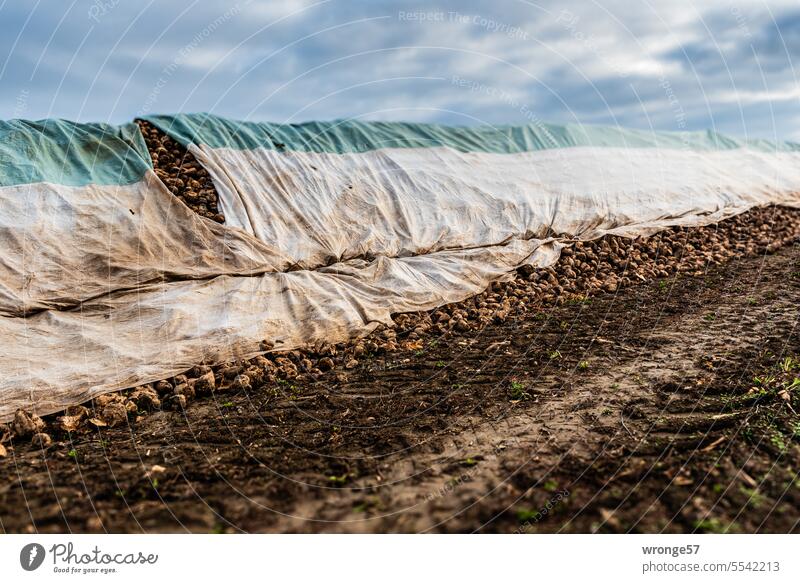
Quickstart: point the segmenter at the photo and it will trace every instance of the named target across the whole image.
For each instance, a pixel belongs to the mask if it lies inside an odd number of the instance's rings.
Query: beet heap
[[[71,407],[64,416],[53,415],[48,418],[51,430],[73,432],[80,429],[91,429],[92,414],[111,426],[135,418],[141,411],[161,408],[182,409],[197,397],[226,392],[258,390],[278,382],[312,381],[326,375],[336,378],[369,363],[369,358],[375,355],[415,353],[424,347],[451,337],[470,338],[482,333],[488,326],[503,326],[507,320],[530,318],[564,303],[577,302],[644,283],[660,281],[666,288],[680,277],[703,276],[710,267],[734,260],[771,254],[800,240],[800,210],[778,207],[755,208],[719,223],[703,227],[672,227],[647,238],[631,239],[610,235],[593,241],[576,241],[564,250],[558,262],[551,267],[539,269],[523,266],[512,281],[492,283],[482,294],[428,312],[404,313],[393,316],[395,327],[380,326],[366,337],[335,345],[320,345],[303,350],[271,353],[248,360],[212,366],[199,365],[175,377],[133,389],[96,397],[89,407]],[[21,411],[10,429],[19,436],[37,435],[43,427],[35,416]],[[270,350],[269,340],[265,340],[264,350]]]
[[[137,120],[152,159],[155,171],[171,192],[197,214],[223,224],[224,218],[218,207],[218,196],[210,176],[193,155],[177,142],[146,121]]]

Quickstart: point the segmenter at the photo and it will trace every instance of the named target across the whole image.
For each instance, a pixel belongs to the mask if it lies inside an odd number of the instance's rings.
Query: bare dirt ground
[[[587,299],[532,310],[479,330],[449,333],[415,350],[362,358],[354,369],[313,379],[276,381],[255,389],[215,394],[182,410],[158,410],[134,423],[71,434],[46,449],[29,444],[15,445],[0,463],[0,530],[7,532],[474,532],[797,532],[800,528],[800,380],[800,309],[800,244],[763,257],[733,260],[700,276],[675,276]]]

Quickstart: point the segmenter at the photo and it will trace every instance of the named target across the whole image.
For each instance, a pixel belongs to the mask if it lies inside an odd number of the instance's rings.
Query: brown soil
[[[800,518],[800,385],[798,310],[800,299],[800,246],[794,243],[770,255],[733,259],[706,271],[701,263],[644,284],[614,290],[602,279],[595,297],[537,288],[543,301],[482,322],[478,303],[460,321],[472,324],[452,327],[435,314],[430,329],[399,327],[395,350],[383,350],[372,340],[349,370],[339,363],[343,352],[303,364],[306,354],[297,354],[251,386],[242,382],[183,408],[168,407],[111,427],[91,427],[68,433],[54,433],[53,445],[4,438],[7,455],[0,463],[7,478],[0,483],[0,528],[7,532],[93,531],[442,532],[797,532]],[[503,289],[503,297],[546,280],[534,273]],[[463,306],[444,311],[456,319]]]

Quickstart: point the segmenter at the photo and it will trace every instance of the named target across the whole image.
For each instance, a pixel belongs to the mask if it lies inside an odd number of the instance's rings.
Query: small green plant
[[[75,449],[71,449],[67,454],[70,458],[77,459],[78,453]]]
[[[441,360],[440,360],[436,362],[435,365],[438,368],[442,368],[446,366],[445,362]]]
[[[765,500],[764,496],[759,492],[757,488],[748,488],[743,486],[739,489],[744,495],[748,496],[747,504],[753,508],[753,509],[757,509],[762,506]]]
[[[728,532],[730,525],[725,525],[722,521],[717,518],[705,518],[707,519],[698,520],[694,522],[695,529],[701,532],[716,534],[720,534]]]
[[[715,320],[716,318],[716,314],[712,313],[708,313],[707,315],[706,313],[705,319],[710,322]]]
[[[770,438],[769,437],[771,443],[781,454],[785,453],[787,449],[787,445],[782,434],[776,430],[771,433]]]
[[[527,387],[524,383],[516,380],[512,380],[510,385],[511,391],[510,389],[511,399],[514,400],[525,400],[530,398],[530,394],[526,391]]]
[[[582,371],[588,370],[590,365],[588,361],[584,360],[583,360],[578,363],[577,368]]]
[[[799,366],[798,361],[794,359],[790,356],[786,356],[779,364],[779,367],[783,372],[787,373],[793,370]]]
[[[328,477],[328,481],[336,485],[343,485],[347,482],[349,478],[349,474],[346,473],[340,476],[333,475]]]
[[[663,279],[659,281],[658,286],[659,290],[663,292],[664,291],[667,289],[668,285],[666,280]]]
[[[754,384],[759,387],[765,387],[775,381],[775,377],[772,375],[767,375],[760,377],[754,377],[753,380]]]
[[[554,360],[562,358],[562,354],[558,350],[554,350],[549,353],[549,358],[550,360]]]
[[[460,465],[468,467],[470,467],[474,466],[478,464],[478,460],[472,457],[468,457],[466,458],[460,462]]]
[[[542,513],[540,510],[526,509],[522,509],[517,511],[517,518],[520,523],[535,522],[541,519]]]
[[[235,405],[234,404],[232,401],[228,401],[224,403],[221,406],[225,408],[231,408]]]
[[[548,480],[543,484],[543,488],[547,491],[550,492],[554,492],[557,488],[558,487],[557,483],[553,480]]]

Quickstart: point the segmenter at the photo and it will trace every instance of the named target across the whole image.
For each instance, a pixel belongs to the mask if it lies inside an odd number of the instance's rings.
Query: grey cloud
[[[9,56],[0,80],[0,116],[60,116],[83,120],[126,121],[144,110],[159,112],[211,110],[223,115],[280,121],[350,117],[436,121],[448,123],[523,123],[533,118],[556,122],[615,123],[649,129],[713,129],[734,134],[798,139],[800,131],[792,57],[800,53],[800,12],[792,2],[734,3],[724,0],[662,4],[610,0],[588,3],[575,0],[528,2],[522,0],[407,2],[334,0],[303,11],[311,2],[282,3],[241,0],[224,6],[181,0],[138,3],[80,0],[66,15],[62,3],[44,1],[36,8],[18,3],[0,7],[0,54]],[[453,83],[454,75],[482,88],[479,92]],[[233,5],[233,13],[220,20]]]

